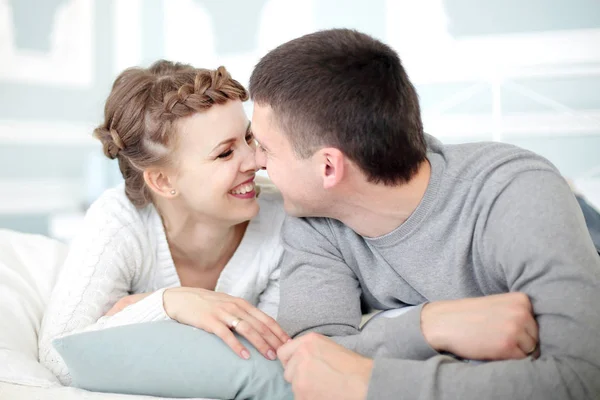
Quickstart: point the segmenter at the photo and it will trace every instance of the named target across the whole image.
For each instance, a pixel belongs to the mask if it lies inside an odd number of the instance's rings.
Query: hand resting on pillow
[[[251,356],[249,360],[240,359],[216,336],[199,329],[172,321],[153,322],[129,325],[95,331],[74,334],[53,340],[53,344],[67,365],[74,386],[93,391],[155,396],[159,397],[282,400],[293,399],[291,389],[283,377],[283,368],[280,362],[267,360],[249,343],[242,337],[236,337],[250,350]]]
[[[223,293],[197,288],[179,287],[164,290],[163,301],[165,311],[169,317],[181,323],[202,329],[219,337],[237,354],[246,359],[250,358],[250,353],[235,336],[232,332],[232,328],[246,339],[266,357],[272,360],[276,359],[276,350],[291,338],[280,328],[275,320],[243,299]],[[118,301],[105,315],[111,316],[140,301],[153,293],[143,293],[127,296]],[[237,322],[235,327],[231,326],[233,322]]]

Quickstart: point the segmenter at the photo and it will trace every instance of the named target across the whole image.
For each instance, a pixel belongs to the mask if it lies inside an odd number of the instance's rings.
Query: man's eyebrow
[[[268,149],[264,144],[254,137],[254,138],[258,144],[262,149],[266,150]]]
[[[260,147],[266,150],[267,148],[261,141],[257,139],[256,135],[254,133],[254,139]]]

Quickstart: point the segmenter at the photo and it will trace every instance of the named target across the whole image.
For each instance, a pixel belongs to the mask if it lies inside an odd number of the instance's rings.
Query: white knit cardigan
[[[44,315],[40,332],[39,349],[40,362],[54,373],[65,386],[72,382],[63,360],[51,345],[53,339],[77,332],[101,329],[129,324],[169,319],[164,310],[162,296],[165,288],[181,286],[171,255],[161,219],[154,206],[150,205],[138,210],[126,197],[123,184],[106,191],[89,209],[86,215],[83,230],[73,242]],[[221,273],[215,290],[245,299],[271,316],[276,317],[279,301],[279,266],[282,255],[280,240],[280,231],[285,215],[280,194],[271,187],[263,187],[259,199],[260,212],[249,224],[240,245]],[[110,317],[102,317],[119,299],[130,294],[155,292],[141,301]]]

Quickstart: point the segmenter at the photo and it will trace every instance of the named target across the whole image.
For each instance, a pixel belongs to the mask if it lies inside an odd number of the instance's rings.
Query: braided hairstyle
[[[230,100],[247,101],[248,93],[241,84],[232,78],[225,68],[221,66],[217,70],[197,69],[189,65],[160,60],[148,68],[130,68],[121,73],[116,79],[105,105],[104,122],[94,130],[94,137],[101,140],[104,154],[111,159],[118,159],[119,167],[125,182],[125,189],[128,199],[137,207],[143,207],[152,202],[151,190],[145,184],[143,172],[147,167],[168,164],[176,142],[176,124],[177,120],[208,109],[215,104],[223,104]]]

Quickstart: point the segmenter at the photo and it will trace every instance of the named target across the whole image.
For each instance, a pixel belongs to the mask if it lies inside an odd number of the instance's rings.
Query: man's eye
[[[230,156],[233,152],[233,150],[231,149],[219,155],[218,158],[226,158]]]
[[[252,143],[250,142],[254,141],[254,135],[252,133],[248,133],[245,138],[248,143]]]

